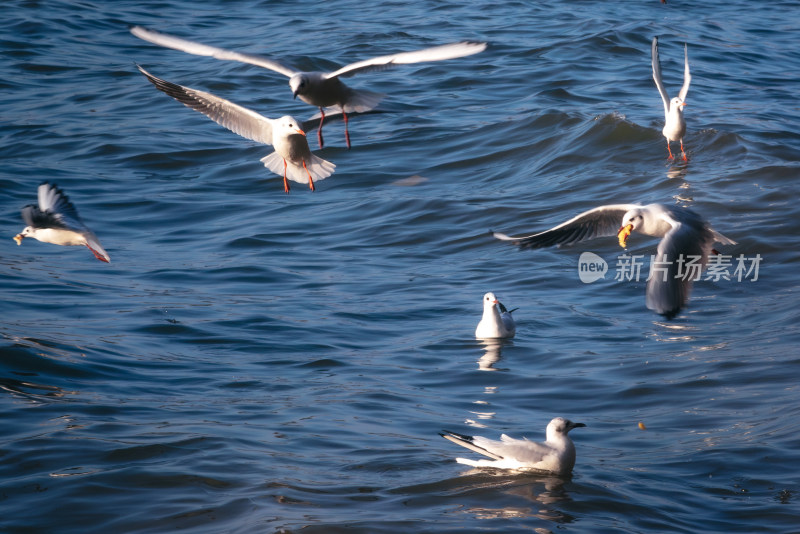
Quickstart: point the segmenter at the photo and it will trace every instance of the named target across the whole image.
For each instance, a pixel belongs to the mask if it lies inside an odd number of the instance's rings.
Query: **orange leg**
[[[322,128],[325,117],[324,111],[322,107],[319,107],[321,115],[320,121],[318,129],[318,141],[320,149],[323,148],[323,143]]]
[[[687,157],[685,153],[682,138],[680,141],[682,156],[682,157],[684,161],[688,161]]]
[[[315,192],[315,188],[312,177],[306,166],[305,160],[303,160],[303,166],[306,171],[307,171],[309,179],[309,185],[311,190]]]
[[[287,163],[285,159],[284,160],[284,173],[283,177],[284,191],[288,194],[290,190],[286,175],[287,169]]]
[[[668,160],[669,158],[670,160],[674,159],[674,157],[671,151],[669,140],[667,140],[667,145],[669,156]]]
[[[346,144],[348,149],[350,149],[351,145],[348,128],[348,118],[344,110],[344,108],[342,108],[343,118],[345,125],[345,130]]]

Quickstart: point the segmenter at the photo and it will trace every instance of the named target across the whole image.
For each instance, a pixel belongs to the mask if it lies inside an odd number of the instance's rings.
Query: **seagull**
[[[682,157],[684,161],[688,161],[683,146],[683,140],[686,130],[686,125],[683,115],[683,108],[687,105],[685,101],[691,80],[688,58],[688,52],[687,45],[684,46],[685,57],[684,82],[678,96],[670,100],[663,84],[658,51],[658,37],[653,37],[651,50],[653,77],[663,102],[665,115],[665,125],[661,131],[667,140],[667,145],[670,159],[674,158],[670,148],[670,142],[680,141]]]
[[[448,440],[492,459],[473,460],[462,458],[456,458],[456,462],[474,467],[492,467],[501,469],[524,470],[538,470],[551,472],[561,475],[569,475],[574,467],[576,456],[575,447],[568,434],[572,429],[587,426],[582,423],[576,423],[561,417],[556,417],[550,421],[546,429],[546,442],[533,442],[526,438],[517,439],[501,434],[500,442],[479,436],[468,436],[445,430],[440,435]]]
[[[96,236],[84,223],[66,194],[54,184],[44,182],[38,186],[38,205],[26,205],[21,212],[22,217],[27,226],[13,238],[18,245],[22,245],[22,240],[27,237],[37,239],[38,241],[60,245],[73,246],[85,245],[94,255],[98,260],[109,263],[110,259],[107,253],[100,244]]]
[[[279,175],[283,175],[284,192],[289,193],[290,187],[286,178],[301,183],[308,183],[311,190],[315,190],[314,179],[321,180],[331,175],[336,165],[312,154],[300,122],[290,116],[285,116],[278,119],[270,119],[239,105],[209,93],[178,85],[156,77],[137,65],[138,68],[156,88],[189,107],[204,114],[219,124],[244,137],[261,143],[273,145],[276,151],[261,159],[267,169]]]
[[[475,331],[475,337],[479,339],[502,338],[512,338],[515,334],[515,323],[511,313],[516,310],[508,311],[505,307],[495,296],[493,292],[489,292],[484,295],[483,300],[484,304],[483,315]]]
[[[707,264],[709,254],[719,254],[711,246],[716,242],[734,246],[736,242],[718,233],[698,214],[687,208],[662,204],[639,205],[635,204],[603,205],[587,211],[547,231],[520,237],[510,237],[501,233],[493,232],[494,237],[512,242],[523,248],[541,248],[556,245],[568,245],[597,237],[617,235],[621,247],[626,248],[627,239],[634,231],[651,236],[661,237],[651,269],[646,291],[646,306],[669,319],[675,316],[688,301],[692,285],[692,274],[699,278],[699,271],[694,271],[693,264],[701,268]]]
[[[319,108],[321,116],[318,132],[319,147],[323,147],[322,127],[325,117],[326,107],[341,111],[345,125],[345,136],[347,147],[351,146],[347,125],[348,121],[347,112],[365,112],[374,108],[384,98],[384,94],[363,90],[355,90],[344,84],[340,79],[364,72],[384,69],[395,65],[452,59],[467,56],[481,52],[486,48],[486,43],[464,42],[453,43],[416,51],[400,53],[373,58],[350,64],[332,72],[303,72],[266,57],[226,50],[190,41],[135,25],[130,31],[133,35],[157,45],[197,55],[213,57],[217,59],[238,61],[262,67],[287,76],[293,96],[309,104]]]

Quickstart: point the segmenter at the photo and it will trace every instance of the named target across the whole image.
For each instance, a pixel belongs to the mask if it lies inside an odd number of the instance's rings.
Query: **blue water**
[[[1,10],[0,203],[2,296],[0,331],[0,531],[7,532],[638,532],[800,532],[800,440],[798,290],[800,124],[796,2],[598,1],[498,2],[196,2],[64,2],[6,1]],[[364,58],[466,39],[490,43],[480,55],[445,62],[410,65],[349,78],[349,85],[389,94],[376,112],[351,117],[352,150],[345,149],[342,123],[329,123],[320,155],[338,166],[314,193],[296,183],[290,196],[258,160],[272,150],[239,137],[155,90],[135,69],[135,62],[170,81],[215,93],[266,115],[309,117],[316,110],[292,98],[284,77],[252,66],[187,55],[142,42],[127,31],[134,23],[213,45],[277,57],[299,68],[329,70]],[[586,285],[578,279],[578,255],[589,250],[614,265],[621,250],[613,237],[561,248],[523,251],[489,237],[488,229],[520,234],[546,229],[598,204],[656,202],[690,206],[739,245],[723,247],[726,254],[763,257],[757,280],[699,281],[687,308],[669,322],[644,307],[644,282],[603,279]],[[471,454],[437,436],[442,427],[462,433],[542,439],[546,423],[557,414],[588,424],[572,433],[579,454],[572,478],[468,470],[453,458]],[[45,179],[62,186],[112,258],[100,263],[86,249],[10,239],[24,227],[19,214]],[[683,42],[687,42],[693,78],[688,97],[687,163],[667,161],[661,101],[650,74],[650,41],[659,35],[662,67],[670,95],[682,85]],[[499,346],[485,346],[472,338],[487,290],[517,308],[517,337]],[[657,241],[634,234],[628,252],[649,256]]]

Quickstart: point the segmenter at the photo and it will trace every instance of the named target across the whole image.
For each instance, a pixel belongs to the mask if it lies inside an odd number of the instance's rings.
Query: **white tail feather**
[[[310,163],[305,164],[314,181],[321,180],[329,176],[334,172],[335,164],[321,158],[312,154]],[[276,151],[261,159],[262,163],[271,171],[283,177],[284,169],[284,159]],[[300,183],[307,184],[309,181],[308,174],[302,165],[296,165],[289,162],[286,168],[286,175],[287,179]]]

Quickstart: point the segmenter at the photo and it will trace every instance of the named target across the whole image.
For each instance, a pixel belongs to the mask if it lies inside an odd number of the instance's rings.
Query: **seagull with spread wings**
[[[634,232],[662,238],[659,244],[646,289],[646,301],[647,307],[669,318],[673,318],[688,301],[692,286],[689,265],[694,261],[701,268],[707,264],[709,255],[718,253],[712,248],[715,242],[732,245],[737,243],[715,231],[705,219],[695,212],[687,208],[662,204],[639,205],[635,204],[603,205],[587,211],[549,230],[527,236],[511,237],[501,233],[493,232],[494,237],[511,242],[523,248],[540,248],[554,246],[568,245],[597,237],[617,235],[621,247],[626,247],[628,237]]]
[[[320,109],[321,117],[318,132],[319,146],[323,147],[322,127],[326,111],[341,111],[345,125],[345,135],[347,147],[351,146],[348,129],[348,120],[347,113],[368,111],[374,108],[385,95],[371,91],[353,89],[344,84],[340,79],[360,73],[384,69],[395,65],[452,59],[471,55],[483,51],[487,43],[464,42],[452,43],[416,51],[393,54],[373,58],[350,64],[332,72],[303,72],[270,58],[217,48],[148,29],[136,25],[130,30],[134,35],[151,43],[196,55],[212,57],[217,59],[238,61],[262,67],[287,76],[293,96]]]
[[[160,79],[139,66],[139,70],[156,88],[187,106],[202,113],[224,127],[246,138],[265,144],[271,145],[275,148],[274,152],[261,159],[265,166],[274,173],[283,176],[284,191],[288,193],[290,189],[287,179],[302,183],[308,183],[311,190],[315,190],[314,180],[321,180],[331,175],[334,171],[335,165],[311,153],[302,124],[289,115],[276,119],[270,119],[251,110],[209,93],[182,86]]]

